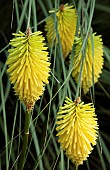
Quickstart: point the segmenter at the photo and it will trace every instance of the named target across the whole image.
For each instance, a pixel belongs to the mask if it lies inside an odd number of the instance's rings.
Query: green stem
[[[78,170],[78,166],[76,164],[76,170]]]
[[[29,10],[28,17],[27,28],[29,28],[30,24],[31,11],[32,1],[34,0],[30,0],[29,3]]]
[[[31,112],[26,112],[25,114],[25,118],[24,131],[23,140],[22,149],[19,162],[18,169],[19,170],[23,170],[24,165],[25,163],[25,159],[26,151],[28,143],[28,137],[29,133],[30,121]]]

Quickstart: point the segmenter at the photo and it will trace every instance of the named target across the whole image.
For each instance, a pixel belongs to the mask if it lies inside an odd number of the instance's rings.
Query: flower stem
[[[29,133],[30,121],[31,112],[26,112],[25,115],[24,131],[23,138],[22,150],[21,153],[18,167],[18,170],[23,170],[23,168],[25,163],[25,159],[26,151],[28,143],[28,137]]]
[[[31,27],[30,26],[30,22],[31,12],[32,1],[34,0],[30,0],[29,3],[29,10],[28,17],[27,28]]]
[[[76,164],[76,170],[78,170],[78,166]]]

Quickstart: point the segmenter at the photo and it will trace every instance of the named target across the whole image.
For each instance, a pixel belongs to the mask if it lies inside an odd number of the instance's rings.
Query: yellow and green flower
[[[97,82],[99,77],[102,72],[103,65],[104,61],[103,56],[103,44],[101,36],[97,36],[96,33],[93,33],[92,35],[93,39],[93,43],[91,40],[91,36],[89,34],[87,41],[87,43],[85,49],[85,56],[83,62],[82,70],[81,75],[81,87],[83,88],[83,92],[86,93],[93,84]],[[72,75],[75,79],[76,82],[78,82],[79,76],[81,70],[81,66],[82,60],[83,55],[81,51],[83,44],[83,40],[80,36],[78,39],[78,36],[75,40],[75,53],[73,67]]]
[[[96,116],[95,112],[95,108],[94,108],[92,103],[86,104],[85,105],[83,101],[82,103],[79,99],[74,101],[74,102],[67,97],[66,98],[64,106],[62,106],[57,114],[57,120],[56,124],[57,124],[56,130],[58,131],[57,136],[59,137],[58,142],[60,142],[61,146],[61,147],[65,152],[68,157],[72,160],[72,162],[76,164],[76,166],[83,164],[83,161],[86,160],[89,155],[93,149],[93,146],[96,145],[96,140],[98,136],[98,125]]]
[[[46,34],[49,45],[51,48],[53,40],[55,40],[55,42],[58,42],[58,39],[56,35],[56,30],[55,25],[56,25],[55,21],[55,17],[56,16],[57,22],[57,30],[59,35],[62,48],[62,50],[64,58],[66,58],[72,49],[73,44],[74,40],[74,36],[76,31],[76,26],[77,18],[76,11],[73,5],[69,6],[68,7],[68,3],[64,4],[66,5],[61,4],[59,8],[60,9],[53,10],[49,12],[53,15],[52,15],[47,18],[46,22],[45,29],[47,33],[48,34]],[[54,17],[54,13],[55,15]]]
[[[10,78],[11,83],[14,84],[14,88],[15,92],[19,99],[25,103],[27,111],[28,110],[32,110],[36,100],[40,99],[39,98],[42,94],[44,90],[44,87],[45,83],[48,83],[48,80],[50,68],[49,69],[50,63],[48,57],[47,47],[45,46],[44,39],[41,32],[40,31],[32,33],[28,27],[26,34],[20,32],[20,30],[18,34],[14,34],[12,35],[17,36],[11,40],[10,45],[14,48],[12,48],[8,50],[9,54],[7,61],[8,69],[8,71]]]

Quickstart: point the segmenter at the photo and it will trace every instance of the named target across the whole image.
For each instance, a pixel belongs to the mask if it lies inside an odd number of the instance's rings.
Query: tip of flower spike
[[[81,98],[79,97],[75,100],[73,101],[77,104],[79,104],[81,102]]]
[[[64,8],[64,4],[61,4],[60,7],[60,11],[63,12]]]
[[[28,27],[26,31],[26,35],[28,36],[32,34],[30,27]]]

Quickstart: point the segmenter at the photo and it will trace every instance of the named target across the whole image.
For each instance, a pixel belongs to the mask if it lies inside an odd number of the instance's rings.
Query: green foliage
[[[48,11],[62,3],[66,3],[68,1],[56,0],[57,1],[49,0],[26,0],[22,1],[18,0],[9,1],[11,2],[4,5],[5,1],[0,3],[1,28],[0,31],[0,102],[1,100],[0,107],[0,169],[4,169],[9,170],[13,169],[17,170],[18,165],[18,161],[21,151],[22,136],[23,132],[25,109],[24,104],[19,102],[14,95],[13,89],[11,85],[7,74],[5,62],[8,56],[7,52],[9,47],[8,43],[12,37],[12,32],[16,32],[20,31],[25,32],[30,19],[30,26],[33,32],[38,30],[43,31],[44,36],[46,36],[44,29],[45,21],[49,14]],[[56,114],[59,108],[63,103],[66,96],[74,100],[80,93],[80,80],[77,85],[71,75],[72,69],[73,58],[69,59],[69,57],[65,60],[63,59],[60,41],[54,48],[48,49],[51,65],[51,75],[49,79],[49,84],[44,88],[46,89],[43,95],[39,101],[37,101],[31,117],[29,141],[26,156],[24,169],[29,170],[56,170],[72,170],[76,167],[68,160],[57,141],[55,126]],[[86,34],[83,44],[83,49],[85,48],[86,40],[91,27],[99,34],[102,34],[104,46],[104,67],[98,83],[86,95],[82,95],[82,99],[86,102],[95,101],[96,114],[97,114],[99,121],[99,137],[96,146],[87,161],[77,169],[83,169],[88,170],[92,169],[101,170],[99,169],[105,170],[110,168],[110,134],[109,130],[110,112],[110,48],[109,18],[110,6],[110,1],[104,3],[100,0],[87,1],[69,0],[68,3],[73,4],[76,8],[78,14],[77,35],[79,27],[82,32],[81,20],[82,10],[82,5],[84,5],[85,15],[85,26],[84,30]],[[72,56],[74,56],[74,45],[72,51]],[[28,16],[29,10],[31,8],[31,15]],[[6,13],[5,20],[2,19]],[[102,23],[106,23],[104,28]],[[101,15],[102,17],[101,18],[97,17]],[[104,15],[102,15],[103,11]],[[58,35],[57,29],[56,31]]]

